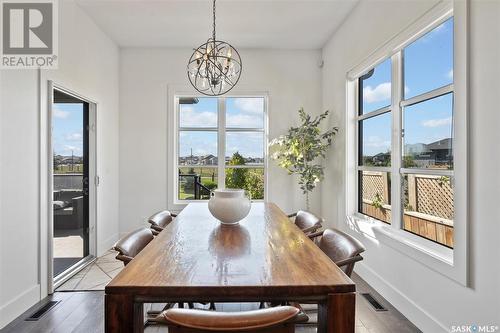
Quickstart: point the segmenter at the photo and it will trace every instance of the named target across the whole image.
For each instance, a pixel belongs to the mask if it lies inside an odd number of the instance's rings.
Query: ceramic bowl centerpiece
[[[209,212],[224,225],[231,225],[238,224],[238,222],[247,216],[251,207],[251,201],[243,189],[216,189],[211,193],[211,197],[208,203]]]

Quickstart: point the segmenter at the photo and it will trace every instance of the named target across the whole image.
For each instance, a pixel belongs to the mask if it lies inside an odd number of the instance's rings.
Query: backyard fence
[[[408,175],[407,179],[408,203],[409,210],[414,210],[421,213],[438,217],[449,220],[453,220],[454,205],[453,202],[453,190],[451,186],[449,178],[445,177],[424,175]]]
[[[404,213],[403,224],[404,229],[411,232],[449,247],[453,247],[453,219],[454,215],[453,190],[449,177],[410,174],[403,178]],[[390,177],[384,172],[378,172],[364,171],[361,178],[362,194],[361,210],[365,214],[387,223],[391,223]]]

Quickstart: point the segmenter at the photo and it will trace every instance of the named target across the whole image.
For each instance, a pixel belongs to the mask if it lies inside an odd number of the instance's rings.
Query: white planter
[[[217,189],[212,192],[212,195],[208,203],[208,207],[211,214],[223,224],[229,225],[236,224],[241,220],[248,215],[251,207],[251,201],[246,195],[244,190],[240,189]]]

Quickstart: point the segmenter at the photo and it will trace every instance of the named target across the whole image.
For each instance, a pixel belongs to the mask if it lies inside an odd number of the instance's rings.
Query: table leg
[[[318,333],[355,333],[355,292],[349,293],[329,294],[326,301],[318,304]]]
[[[124,333],[131,332],[129,333],[144,332],[143,307],[143,303],[134,303],[134,297],[129,295],[107,294],[105,296],[105,333]]]

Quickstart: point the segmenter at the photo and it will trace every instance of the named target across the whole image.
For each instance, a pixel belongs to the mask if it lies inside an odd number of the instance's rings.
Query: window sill
[[[454,251],[451,249],[410,233],[403,230],[397,229],[381,221],[359,214],[348,216],[349,227],[362,233],[367,237],[388,246],[428,267],[437,272],[455,280],[461,281],[460,275],[454,264]]]

